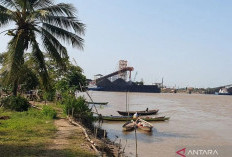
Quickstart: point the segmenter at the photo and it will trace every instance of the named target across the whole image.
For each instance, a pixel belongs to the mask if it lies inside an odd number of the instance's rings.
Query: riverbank
[[[96,155],[105,156],[122,156],[125,154],[121,151],[120,146],[120,145],[115,143],[111,141],[107,138],[107,132],[105,132],[105,137],[102,129],[98,127],[95,127],[93,128],[98,130],[96,133],[96,130],[92,130],[83,125],[82,123],[77,120],[74,119],[70,116],[72,115],[68,116],[67,115],[63,113],[63,107],[58,104],[53,103],[49,103],[46,105],[52,106],[57,112],[59,117],[63,119],[65,119],[65,123],[70,123],[68,124],[73,126],[69,128],[71,128],[74,126],[76,126],[76,130],[77,129],[82,132],[82,135],[79,135],[83,137],[85,136],[85,141],[88,141],[88,144],[90,148],[94,151]],[[35,105],[33,106],[41,109],[45,104],[44,103],[32,102],[31,103]],[[55,124],[57,123],[61,123],[59,122],[55,122]]]
[[[52,119],[43,115],[40,110],[33,108],[26,112],[21,112],[7,111],[0,108],[0,116],[9,116],[9,119],[5,120],[0,120],[0,149],[1,155],[6,156],[55,156],[59,157],[72,156],[91,156],[96,156],[98,155],[94,149],[90,146],[93,144],[97,147],[100,152],[104,152],[102,155],[112,153],[115,157],[118,152],[118,148],[114,145],[101,139],[95,138],[93,134],[86,128],[84,128],[88,134],[91,139],[93,143],[88,142],[84,134],[82,128],[71,124],[62,112],[62,108],[54,103],[50,103],[49,106],[51,106],[56,110],[58,114],[56,119]],[[43,103],[34,103],[32,104],[38,107],[38,108],[42,108]]]

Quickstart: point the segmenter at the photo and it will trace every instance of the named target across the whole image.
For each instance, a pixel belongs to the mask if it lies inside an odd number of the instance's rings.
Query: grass
[[[54,103],[56,102],[47,102],[46,105],[50,106],[56,110],[58,114],[59,117],[62,118],[66,118],[67,115],[64,113],[63,112],[64,108],[63,105],[62,105],[58,102]],[[36,105],[36,106],[41,108],[46,104],[44,102],[31,102],[31,103]]]
[[[57,130],[54,124],[54,120],[47,116],[43,115],[41,111],[34,109],[30,109],[26,112],[16,112],[12,111],[4,110],[0,107],[0,116],[10,116],[10,119],[6,120],[0,120],[0,156],[8,157],[15,156],[42,156],[71,157],[78,156],[82,157],[86,156],[94,156],[88,149],[90,148],[82,148],[82,143],[85,142],[82,134],[77,134],[68,140],[70,144],[67,148],[60,150],[48,149],[50,145],[54,140]]]

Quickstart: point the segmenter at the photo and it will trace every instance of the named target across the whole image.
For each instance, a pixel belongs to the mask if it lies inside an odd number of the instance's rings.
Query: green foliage
[[[24,98],[19,96],[10,96],[3,98],[1,101],[1,103],[5,109],[8,109],[18,111],[27,111],[30,106],[30,104],[27,99]]]
[[[87,103],[86,105],[86,100],[82,97],[78,97],[77,100],[74,96],[70,95],[66,95],[66,96],[63,103],[64,105],[64,110],[66,114],[72,114],[72,109],[73,111],[74,117],[80,120],[85,124],[91,123],[93,120],[93,115],[91,111],[88,107]]]
[[[85,33],[85,25],[78,20],[75,7],[71,4],[60,3],[55,5],[52,0],[16,0],[18,1],[1,0],[0,7],[0,28],[10,23],[13,23],[12,27],[4,31],[10,38],[7,49],[6,56],[7,60],[0,57],[3,66],[1,70],[5,75],[8,84],[13,85],[13,94],[17,95],[18,84],[25,75],[23,68],[27,60],[31,60],[33,63],[31,67],[36,73],[37,77],[39,77],[44,89],[48,90],[51,86],[47,68],[45,56],[48,56],[49,60],[54,60],[56,67],[61,67],[65,70],[66,66],[64,60],[68,58],[67,48],[62,45],[60,41],[64,41],[66,43],[71,45],[76,48],[83,49],[83,45],[84,41],[81,36]],[[25,53],[29,48],[31,52],[28,59],[25,54]],[[40,45],[37,40],[38,38],[42,38],[42,42]],[[41,48],[46,51],[42,53]]]
[[[86,78],[83,74],[83,70],[78,66],[71,64],[67,59],[66,62],[66,70],[63,72],[61,72],[61,70],[58,66],[56,70],[54,70],[54,66],[50,65],[55,63],[50,61],[46,63],[49,64],[51,68],[49,71],[50,76],[52,76],[52,79],[55,85],[56,90],[60,92],[61,93],[63,93],[69,90],[75,90],[73,91],[80,90],[80,84],[83,86],[87,85],[86,82]]]
[[[39,87],[39,79],[38,77],[33,70],[25,66],[24,67],[24,71],[25,71],[23,76],[21,76],[19,80],[19,84],[21,84],[21,90],[25,91],[34,90],[38,85]]]
[[[59,92],[64,93],[69,90],[69,86],[68,82],[64,79],[62,79],[58,81],[57,82],[55,86],[55,87]]]
[[[43,95],[43,99],[47,101],[53,101],[55,97],[55,90],[51,90],[47,91],[44,91]]]
[[[56,118],[57,114],[56,110],[51,107],[52,106],[44,105],[42,109],[42,111],[43,115],[44,115],[53,119]]]
[[[74,88],[80,90],[80,84],[85,86],[86,84],[86,77],[82,74],[82,70],[79,66],[69,65],[69,68],[67,73],[66,78],[68,82],[70,87],[76,87]]]

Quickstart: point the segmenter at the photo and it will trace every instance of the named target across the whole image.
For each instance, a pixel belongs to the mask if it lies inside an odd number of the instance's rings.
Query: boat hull
[[[146,131],[151,132],[152,128],[153,127],[148,127],[138,126],[138,128],[144,131]]]
[[[126,121],[133,120],[133,117],[129,116],[130,117],[126,116],[102,116],[102,118],[101,116],[102,120],[109,121]],[[170,119],[170,117],[167,117],[164,116],[160,117],[139,117],[142,119],[148,121],[165,121]]]
[[[122,127],[123,127],[123,131],[130,131],[134,129],[136,125],[134,122],[134,121],[129,122],[131,121],[129,121],[125,123]]]
[[[151,131],[153,127],[153,125],[145,120],[144,120],[140,118],[139,117],[136,121],[137,125],[138,128],[144,131],[146,131],[151,132]]]
[[[109,103],[107,102],[86,102],[89,104],[102,105],[107,105]]]
[[[120,115],[124,116],[128,116],[129,113],[129,116],[133,116],[136,112],[139,116],[146,115],[153,115],[158,114],[156,113],[160,110],[150,110],[148,111],[132,111],[128,112],[122,111],[117,111]]]

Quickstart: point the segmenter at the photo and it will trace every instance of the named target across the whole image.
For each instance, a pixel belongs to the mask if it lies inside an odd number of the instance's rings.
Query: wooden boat
[[[102,121],[103,120],[110,121],[124,121],[133,120],[133,117],[131,116],[101,116]],[[160,117],[141,117],[139,118],[147,121],[165,121],[170,119],[170,117],[162,116]],[[96,119],[99,119],[97,116]]]
[[[136,125],[134,121],[133,120],[131,121],[126,122],[123,126],[122,126],[124,131],[130,131],[134,129]]]
[[[89,104],[102,105],[107,105],[109,103],[107,102],[86,102]]]
[[[156,110],[149,110],[139,111],[129,111],[129,116],[132,116],[137,112],[137,113],[139,116],[144,115],[152,115],[156,114],[159,110],[158,109]],[[124,111],[117,111],[120,115],[127,116],[128,116],[128,112]]]
[[[138,128],[145,131],[149,131],[150,132],[152,130],[153,126],[152,124],[142,119],[138,118],[136,121],[137,125]]]

